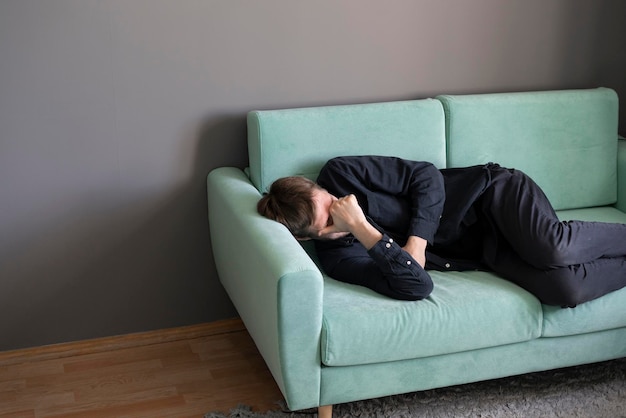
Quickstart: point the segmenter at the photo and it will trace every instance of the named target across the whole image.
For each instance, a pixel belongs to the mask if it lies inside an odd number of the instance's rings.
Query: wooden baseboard
[[[15,364],[40,361],[115,350],[156,344],[187,339],[193,339],[245,330],[243,323],[239,317],[202,324],[166,329],[108,337],[29,348],[0,352],[0,367]]]

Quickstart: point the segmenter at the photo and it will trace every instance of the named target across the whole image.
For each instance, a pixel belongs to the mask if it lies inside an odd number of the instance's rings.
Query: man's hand
[[[330,212],[333,222],[333,226],[339,231],[352,232],[367,221],[362,209],[359,205],[355,196],[351,194],[336,200],[330,208]]]
[[[402,248],[408,253],[419,263],[422,268],[425,268],[426,261],[425,250],[426,252],[427,241],[424,239],[417,236],[410,236],[408,239],[406,245]]]
[[[382,238],[382,234],[371,225],[367,220],[355,196],[350,194],[335,201],[330,208],[330,214],[332,218],[332,224],[318,232],[318,237],[333,237],[343,233],[352,233],[368,250],[372,247]]]
[[[353,234],[368,250],[376,244],[382,238],[382,234],[368,222],[355,196],[351,194],[334,201],[330,208],[330,214],[332,218],[332,224],[318,232],[318,237],[326,239],[334,239],[349,233]],[[418,263],[424,269],[426,260],[425,252],[427,244],[426,240],[417,236],[410,236],[403,250],[409,253]]]

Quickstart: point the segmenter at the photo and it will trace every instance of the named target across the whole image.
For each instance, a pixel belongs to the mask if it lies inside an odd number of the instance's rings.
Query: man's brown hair
[[[298,238],[305,238],[309,236],[309,229],[314,221],[314,207],[312,199],[314,190],[320,187],[316,183],[304,177],[294,176],[290,177],[286,177],[276,180],[270,187],[269,192],[265,194],[257,204],[257,209],[260,214],[268,218],[279,222],[286,226],[293,235]]]

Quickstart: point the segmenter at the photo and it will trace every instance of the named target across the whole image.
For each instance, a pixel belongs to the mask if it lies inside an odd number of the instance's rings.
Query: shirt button
[[[394,242],[392,238],[390,238],[389,241],[389,243],[393,243]]]
[[[388,242],[386,245],[386,248],[390,248],[391,246],[390,242],[389,244]]]
[[[411,261],[409,260],[407,260],[406,263],[407,265],[411,265]]]
[[[445,266],[445,268],[450,268],[451,267],[450,263],[446,263]]]

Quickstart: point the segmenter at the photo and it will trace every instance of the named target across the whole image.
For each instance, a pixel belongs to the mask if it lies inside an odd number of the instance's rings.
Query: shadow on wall
[[[45,226],[36,230],[16,226],[0,248],[0,264],[2,272],[0,283],[0,304],[3,314],[0,320],[0,350],[5,350],[200,323],[237,316],[218,279],[211,254],[207,217],[206,175],[214,167],[228,165],[243,167],[248,158],[245,149],[245,117],[208,117],[186,142],[193,153],[188,179],[175,187],[131,190],[123,185],[111,190],[84,190],[65,202],[62,213],[38,223]],[[188,164],[190,160],[184,157],[180,164]]]
[[[597,4],[593,22],[595,27],[592,33],[596,35],[589,44],[594,54],[588,58],[592,64],[592,72],[593,81],[598,86],[610,87],[616,91],[622,105],[619,106],[619,132],[626,137],[626,106],[622,104],[626,102],[626,78],[623,71],[626,66],[626,51],[624,47],[624,28],[626,24],[626,2],[622,1],[602,2],[592,2]],[[569,55],[575,55],[578,51],[578,47],[574,41],[569,44]],[[568,67],[563,71],[571,71]]]

